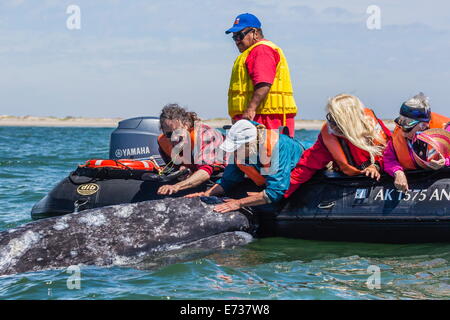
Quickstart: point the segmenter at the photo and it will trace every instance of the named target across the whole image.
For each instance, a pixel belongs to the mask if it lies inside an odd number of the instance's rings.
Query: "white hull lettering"
[[[434,189],[429,195],[428,189],[415,189],[404,192],[394,189],[381,189],[376,192],[376,196],[372,199],[375,201],[379,200],[384,201],[416,201],[420,202],[427,201],[450,201],[450,190],[442,189]],[[356,191],[355,195],[355,199],[360,199],[361,193]]]
[[[435,189],[432,194],[430,198],[430,200],[434,200],[438,201],[440,200],[439,197],[439,190],[437,189]]]
[[[391,195],[394,190],[395,189],[390,189],[386,190],[384,201],[385,199],[385,201],[389,200],[393,200],[392,199]]]
[[[381,190],[379,191],[374,199],[375,200],[377,200],[379,197],[379,200],[384,200],[383,191],[383,189],[379,189]]]

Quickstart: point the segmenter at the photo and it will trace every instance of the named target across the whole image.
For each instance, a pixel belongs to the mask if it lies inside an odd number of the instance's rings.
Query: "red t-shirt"
[[[259,83],[263,82],[273,84],[275,78],[277,66],[280,60],[280,56],[278,52],[274,49],[266,45],[262,44],[255,47],[251,50],[246,60],[246,65],[249,75],[252,80],[254,86]],[[265,39],[259,40],[261,41]]]

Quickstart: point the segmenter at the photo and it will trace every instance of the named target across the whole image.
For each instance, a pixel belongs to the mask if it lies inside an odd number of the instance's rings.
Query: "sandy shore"
[[[0,126],[26,126],[49,127],[116,127],[119,121],[124,120],[121,118],[96,118],[74,117],[56,118],[58,117],[48,117],[26,116],[21,117],[17,116],[0,116]]]
[[[63,118],[49,117],[25,116],[21,117],[17,116],[10,116],[4,115],[0,117],[0,126],[26,126],[49,127],[117,127],[119,121],[124,120],[121,118],[97,118],[75,117],[67,117]],[[324,122],[323,120],[296,120],[295,128],[298,130],[302,129],[311,130],[320,130]],[[231,124],[230,119],[212,119],[203,121],[212,127],[219,128]],[[391,131],[395,125],[392,120],[384,120],[385,123]]]

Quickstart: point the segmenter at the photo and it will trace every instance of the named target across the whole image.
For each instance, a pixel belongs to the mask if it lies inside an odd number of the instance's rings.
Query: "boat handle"
[[[79,211],[80,207],[84,206],[85,205],[89,202],[89,198],[81,198],[83,199],[79,199],[74,202],[74,213],[80,212]]]
[[[328,202],[320,203],[317,207],[321,209],[330,209],[335,206],[336,202],[334,201],[330,202]]]

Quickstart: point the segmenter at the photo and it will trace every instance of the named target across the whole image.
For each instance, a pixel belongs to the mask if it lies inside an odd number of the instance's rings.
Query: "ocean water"
[[[64,270],[51,270],[0,277],[0,299],[446,299],[450,298],[450,244],[416,244],[402,245],[312,241],[282,238],[258,239],[244,247],[220,251],[203,257],[147,270],[118,267],[82,267],[80,289],[69,289],[67,283],[71,274]],[[30,211],[34,203],[41,199],[55,184],[88,158],[108,158],[109,136],[113,128],[54,128],[32,127],[0,127],[0,231],[30,222]],[[295,133],[298,139],[313,142],[319,132],[302,130]],[[372,270],[380,270],[379,288],[367,284],[374,284]]]

